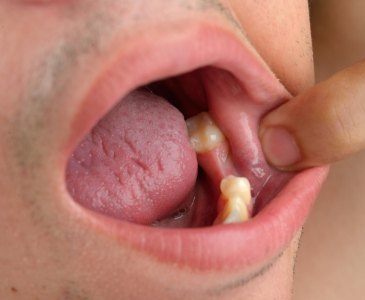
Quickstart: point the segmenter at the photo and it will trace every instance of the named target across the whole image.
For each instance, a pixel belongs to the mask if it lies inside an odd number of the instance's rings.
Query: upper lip
[[[124,95],[135,88],[153,81],[182,73],[205,66],[215,66],[231,72],[245,87],[247,91],[255,94],[255,101],[268,107],[273,107],[290,96],[286,90],[252,48],[233,32],[210,23],[200,23],[187,26],[174,36],[165,33],[157,43],[151,36],[143,35],[120,50],[100,74],[99,78],[90,84],[90,88],[73,119],[71,134],[65,146],[64,163],[85,133]],[[193,229],[161,229],[132,224],[107,217],[81,208],[72,201],[65,201],[66,207],[74,213],[76,209],[83,220],[93,219],[95,225],[123,244],[128,244],[136,249],[163,261],[171,262],[201,270],[241,269],[245,267],[253,267],[271,259],[280,253],[303,224],[314,200],[327,173],[327,168],[317,168],[304,171],[294,176],[279,194],[257,215],[249,221],[241,224]]]

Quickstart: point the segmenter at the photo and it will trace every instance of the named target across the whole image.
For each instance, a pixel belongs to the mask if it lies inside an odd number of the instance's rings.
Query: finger
[[[330,163],[336,161],[365,148],[365,61],[340,72],[279,107],[267,115],[261,123],[260,134],[263,150],[269,163],[282,170],[296,170]]]

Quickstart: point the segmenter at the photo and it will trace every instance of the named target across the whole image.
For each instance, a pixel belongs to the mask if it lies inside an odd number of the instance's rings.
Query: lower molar
[[[247,178],[230,175],[223,179],[222,180],[220,185],[221,195],[218,201],[218,215],[215,220],[214,224],[220,224],[237,223],[247,221],[250,217],[250,207],[252,204],[251,190],[249,182]]]

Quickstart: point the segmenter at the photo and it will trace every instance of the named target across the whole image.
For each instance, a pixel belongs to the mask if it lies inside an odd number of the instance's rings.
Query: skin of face
[[[209,22],[233,32],[252,45],[289,91],[295,96],[313,83],[312,53],[307,2],[303,0],[262,1],[174,0],[168,1],[96,0],[16,1],[0,2],[0,77],[0,135],[0,224],[2,232],[0,236],[0,295],[6,299],[285,299],[291,298],[292,275],[299,233],[283,253],[257,276],[249,281],[240,280],[240,274],[236,272],[198,271],[162,263],[129,247],[98,230],[92,223],[81,222],[77,214],[65,208],[64,201],[70,201],[65,197],[64,172],[65,164],[64,145],[70,133],[70,121],[76,114],[83,94],[91,80],[97,77],[108,60],[130,44],[137,42],[141,33],[150,34],[157,42],[164,34],[163,27],[172,35],[182,29]]]

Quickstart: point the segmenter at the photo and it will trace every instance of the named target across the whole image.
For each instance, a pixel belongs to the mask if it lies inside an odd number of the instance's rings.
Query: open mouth
[[[232,269],[259,264],[279,254],[303,224],[326,173],[324,168],[312,169],[293,175],[281,173],[268,166],[263,156],[258,138],[259,123],[264,114],[291,97],[258,56],[232,33],[206,24],[173,38],[167,35],[157,44],[148,36],[139,37],[139,42],[123,50],[92,85],[75,119],[69,146],[69,158],[66,170],[66,185],[81,214],[121,241],[160,260],[192,267],[196,269]],[[216,221],[221,210],[219,206],[221,180],[231,175],[242,176],[250,181],[252,198],[247,206],[248,219],[230,224]],[[205,150],[199,151],[190,144],[186,121],[203,114],[212,120],[214,126],[209,128],[212,138],[200,142]]]

